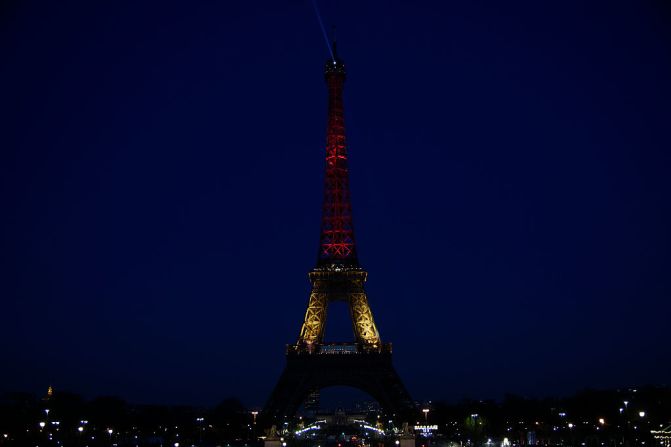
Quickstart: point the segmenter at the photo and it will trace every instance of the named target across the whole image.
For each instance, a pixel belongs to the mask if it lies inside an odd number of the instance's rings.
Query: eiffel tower
[[[263,411],[264,417],[271,421],[279,421],[286,417],[293,416],[310,393],[329,386],[348,386],[362,390],[375,398],[387,414],[409,422],[415,411],[413,402],[392,364],[391,343],[383,343],[373,318],[364,287],[368,273],[359,266],[353,229],[342,91],[346,75],[344,63],[338,58],[334,44],[334,56],[325,63],[325,78],[328,89],[328,117],[326,151],[325,183],[319,249],[316,267],[308,274],[312,288],[303,324],[296,343],[287,347],[285,368]],[[326,343],[324,337],[328,304],[334,301],[346,301],[349,305],[355,339],[354,343]]]

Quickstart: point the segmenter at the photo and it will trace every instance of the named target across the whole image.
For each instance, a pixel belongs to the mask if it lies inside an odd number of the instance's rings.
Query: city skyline
[[[116,394],[131,402],[212,405],[227,396],[237,396],[248,406],[262,406],[284,365],[283,345],[295,342],[310,291],[307,276],[317,254],[325,140],[326,96],[321,69],[328,56],[311,3],[120,3],[111,9],[83,2],[55,5],[28,2],[7,7],[2,18],[4,149],[1,154],[3,219],[0,292],[6,311],[1,333],[7,368],[0,369],[0,392],[23,390],[38,392],[50,385],[86,395]],[[500,398],[507,392],[536,397],[570,394],[580,389],[665,384],[671,368],[667,352],[671,255],[669,190],[671,76],[669,11],[661,6],[627,2],[598,5],[477,2],[468,4],[336,3],[319,2],[326,24],[338,24],[338,50],[349,68],[345,102],[354,221],[359,258],[369,274],[366,290],[384,341],[394,342],[395,365],[414,399]],[[330,339],[352,338],[347,310],[334,304],[326,331]]]

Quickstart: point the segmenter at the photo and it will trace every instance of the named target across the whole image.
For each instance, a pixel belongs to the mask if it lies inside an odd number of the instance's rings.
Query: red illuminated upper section
[[[327,62],[325,68],[325,77],[328,89],[328,120],[326,150],[326,162],[325,183],[318,262],[318,266],[322,267],[331,266],[358,266],[352,219],[352,212],[350,198],[344,116],[342,93],[345,79],[345,66],[336,56]]]

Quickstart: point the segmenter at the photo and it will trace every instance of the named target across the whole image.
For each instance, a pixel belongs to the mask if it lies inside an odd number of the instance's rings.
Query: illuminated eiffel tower
[[[359,266],[352,222],[342,91],[346,77],[344,64],[334,51],[334,57],[325,63],[325,77],[328,90],[328,115],[325,184],[319,250],[316,267],[308,274],[312,288],[304,321],[296,344],[287,346],[287,364],[263,411],[263,415],[273,422],[294,414],[310,393],[329,386],[349,386],[365,391],[373,397],[389,415],[408,421],[414,416],[414,405],[392,364],[391,344],[382,342],[371,312],[364,287],[368,273]],[[334,301],[346,301],[349,305],[355,339],[354,343],[326,343],[324,337],[328,304]]]

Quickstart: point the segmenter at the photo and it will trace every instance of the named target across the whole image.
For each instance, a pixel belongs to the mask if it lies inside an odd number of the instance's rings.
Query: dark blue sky
[[[284,345],[297,337],[310,290],[306,273],[316,264],[327,103],[322,68],[327,52],[310,1],[239,1],[171,2],[4,2],[0,22],[1,204],[0,252],[1,346],[0,390],[44,391],[49,384],[88,395],[116,394],[135,402],[211,404],[234,394],[250,405],[262,405],[284,367]],[[326,25],[338,24],[338,48],[347,65],[346,106],[354,212],[360,259],[369,272],[369,299],[383,339],[394,343],[396,366],[416,399],[500,397],[505,391],[537,396],[571,393],[579,388],[666,382],[670,376],[671,260],[671,17],[660,1],[477,2],[319,1]],[[345,308],[334,306],[329,334],[334,338],[349,336]]]

